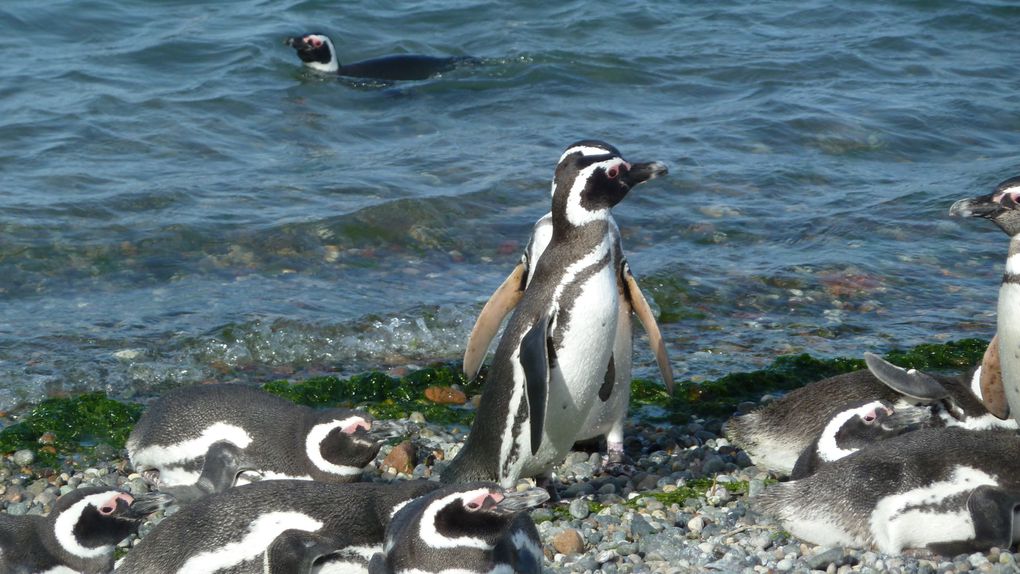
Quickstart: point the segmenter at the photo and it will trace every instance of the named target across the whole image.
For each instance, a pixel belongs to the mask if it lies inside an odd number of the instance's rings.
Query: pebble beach
[[[987,553],[952,556],[918,554],[887,555],[864,549],[814,546],[791,537],[774,520],[755,512],[755,498],[778,478],[754,466],[748,455],[723,437],[721,419],[696,419],[684,425],[669,425],[645,420],[640,411],[629,419],[625,445],[632,464],[618,472],[602,472],[603,462],[597,451],[572,451],[556,471],[561,502],[531,510],[545,548],[545,571],[552,574],[683,573],[707,572],[740,573],[835,573],[948,574],[961,572],[1002,573],[1020,572],[1020,554],[992,547]],[[152,490],[149,484],[129,467],[124,453],[101,444],[86,462],[75,456],[66,459],[63,470],[40,469],[32,473],[35,457],[31,450],[20,450],[0,462],[0,495],[4,512],[15,515],[47,513],[58,495],[83,486],[118,486],[136,495]],[[467,429],[464,425],[436,425],[415,412],[407,420],[387,422],[413,439],[384,447],[375,461],[367,468],[362,480],[387,481],[434,477],[461,446]],[[138,533],[120,544],[125,552],[176,507],[171,507],[150,517]],[[518,485],[523,489],[534,484],[524,479]],[[754,403],[743,403],[740,410],[753,409]]]

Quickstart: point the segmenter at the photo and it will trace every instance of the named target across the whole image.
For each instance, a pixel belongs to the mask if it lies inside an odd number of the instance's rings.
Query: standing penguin
[[[619,310],[613,354],[598,393],[598,400],[593,406],[578,437],[580,441],[605,435],[608,458],[611,464],[621,463],[626,459],[623,450],[623,431],[630,395],[633,342],[631,315],[636,314],[648,334],[664,383],[672,395],[674,383],[671,366],[655,317],[632,273],[623,252],[621,235],[614,218],[610,214],[608,230],[613,246],[613,267],[617,277]],[[535,267],[548,245],[552,235],[552,214],[548,213],[537,221],[526,249],[519,263],[486,303],[477,319],[467,342],[463,364],[465,374],[469,379],[476,377],[485,354],[503,319],[519,302],[532,278]],[[580,142],[597,149],[601,142]]]
[[[115,545],[131,534],[135,533],[147,514],[158,508],[150,505],[155,499],[137,500],[129,494],[115,489],[96,487],[89,487],[75,490],[61,496],[48,516],[27,515],[23,516],[0,515],[0,572],[7,574],[28,574],[44,572],[62,572],[103,573],[113,570]]]
[[[1001,366],[1001,383],[1008,405],[1008,412],[1015,420],[1020,421],[1020,175],[999,183],[991,194],[957,201],[950,207],[950,215],[981,217],[990,220],[1002,229],[1010,238],[1006,262],[999,293],[997,312],[997,351]]]
[[[828,465],[807,478],[769,486],[758,501],[759,509],[777,517],[787,531],[813,544],[831,546],[876,547],[879,551],[894,554],[909,548],[925,548],[946,556],[987,550],[993,546],[1006,549],[1018,539],[1014,528],[1015,510],[1020,504],[1020,467],[1016,455],[1020,450],[1020,436],[1013,430],[972,430],[948,428],[916,430],[872,445]]]
[[[469,57],[438,57],[419,55],[393,55],[345,65],[341,65],[332,41],[328,36],[318,33],[313,33],[286,39],[285,43],[293,48],[305,66],[319,72],[332,73],[345,76],[395,81],[406,80],[424,80],[453,69],[457,64],[475,60]]]
[[[167,393],[149,407],[134,428],[126,444],[130,459],[137,472],[152,474],[156,470],[160,487],[197,485],[199,489],[191,496],[181,489],[171,492],[182,501],[229,488],[240,471],[255,472],[265,479],[287,478],[333,482],[358,481],[364,467],[375,458],[382,444],[370,434],[373,422],[369,415],[348,409],[317,410],[296,404],[256,388],[243,385],[219,384],[181,387]]]
[[[545,476],[561,460],[577,439],[604,382],[614,350],[619,312],[617,274],[613,262],[617,246],[610,233],[610,211],[634,186],[668,172],[660,162],[633,164],[625,161],[617,149],[603,142],[582,141],[568,147],[556,166],[552,205],[552,231],[548,246],[536,264],[530,281],[499,342],[471,431],[463,447],[442,474],[443,482],[495,481],[508,488],[521,476]]]
[[[495,483],[469,483],[440,489],[412,501],[399,510],[390,521],[385,537],[384,552],[373,557],[369,567],[369,574],[428,574],[454,571],[465,574],[501,572],[525,574],[539,574],[542,570],[542,545],[534,523],[524,510],[538,505],[550,498],[544,489],[506,492]]]
[[[272,480],[245,485],[208,496],[199,504],[188,505],[162,521],[132,549],[117,569],[117,574],[195,574],[228,571],[234,574],[287,574],[310,571],[319,558],[338,551],[355,559],[345,567],[350,571],[364,571],[373,555],[381,550],[386,526],[397,508],[408,501],[441,487],[437,482],[420,480],[389,483],[330,484],[311,481]]]

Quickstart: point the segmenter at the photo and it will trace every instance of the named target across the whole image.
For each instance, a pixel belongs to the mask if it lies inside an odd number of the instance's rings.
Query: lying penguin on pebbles
[[[799,457],[835,418],[858,405],[873,401],[885,401],[903,420],[916,419],[916,427],[961,427],[975,429],[1005,428],[1016,430],[1016,422],[1010,419],[1004,420],[992,415],[972,389],[971,380],[981,378],[980,370],[971,377],[945,377],[897,367],[870,353],[865,353],[868,369],[827,378],[794,390],[780,398],[750,413],[731,418],[726,424],[725,433],[732,442],[746,451],[756,465],[787,476],[791,473]]]
[[[274,480],[239,486],[204,498],[201,504],[188,505],[162,521],[129,552],[117,570],[117,574],[190,574],[228,571],[234,574],[291,574],[297,572],[317,572],[319,558],[338,552],[350,560],[329,565],[330,571],[363,572],[374,554],[381,551],[385,530],[394,512],[409,501],[441,487],[437,482],[419,480],[377,483],[331,484],[311,481]]]
[[[340,64],[337,53],[332,41],[328,36],[318,33],[312,33],[289,38],[284,42],[293,48],[306,67],[319,72],[351,77],[364,78],[392,81],[411,80],[423,80],[454,69],[457,65],[477,61],[470,57],[436,57],[420,55],[393,55],[344,65]]]
[[[0,515],[0,572],[13,574],[79,572],[93,573],[108,572],[113,569],[115,545],[136,531],[147,515],[159,509],[164,501],[159,496],[134,497],[124,491],[100,487],[89,487],[74,490],[60,497],[48,516],[26,515],[20,516]]]
[[[523,574],[539,574],[542,570],[542,544],[534,523],[525,511],[546,501],[549,497],[545,490],[534,488],[522,491],[508,491],[493,483],[469,483],[446,487],[411,501],[395,513],[386,530],[384,552],[374,556],[369,567],[369,574],[438,574],[446,572],[477,574],[500,572]]]
[[[374,459],[381,447],[380,437],[387,434],[387,430],[373,429],[374,421],[365,413],[347,409],[318,410],[296,404],[256,388],[243,385],[218,384],[181,387],[167,393],[149,407],[134,428],[126,445],[134,469],[183,502],[230,488],[238,478],[243,484],[254,474],[261,479],[298,479],[340,483],[358,481],[364,467]]]

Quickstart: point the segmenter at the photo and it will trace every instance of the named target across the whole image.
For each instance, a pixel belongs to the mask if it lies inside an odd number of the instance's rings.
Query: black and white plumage
[[[243,385],[218,384],[183,387],[171,390],[150,406],[135,426],[127,442],[128,454],[135,469],[140,472],[157,471],[159,488],[196,485],[205,493],[227,489],[240,471],[257,473],[262,479],[288,478],[332,482],[351,482],[359,479],[363,469],[378,453],[381,443],[372,436],[373,419],[365,413],[348,409],[318,410],[296,404],[256,388]],[[193,497],[180,494],[180,490],[172,492],[183,501]],[[199,481],[201,475],[215,479]]]
[[[784,474],[792,472],[798,458],[837,415],[856,405],[872,401],[885,401],[902,417],[914,417],[918,427],[958,426],[972,429],[1017,428],[1015,421],[999,419],[991,414],[975,391],[979,387],[972,383],[980,378],[980,370],[967,377],[947,377],[899,368],[867,352],[865,358],[869,368],[824,379],[792,391],[781,398],[750,413],[732,418],[726,423],[725,434],[733,443],[746,451],[756,465]]]
[[[306,67],[324,73],[334,73],[344,76],[392,81],[411,80],[423,80],[451,70],[459,64],[475,60],[468,57],[438,57],[419,55],[394,55],[343,65],[341,64],[331,38],[321,33],[311,33],[290,38],[284,42],[293,48]]]
[[[654,351],[663,381],[671,395],[674,384],[672,370],[663,340],[653,313],[634,277],[623,253],[621,234],[614,218],[610,214],[608,231],[613,245],[613,265],[617,278],[619,309],[614,347],[610,366],[604,376],[598,396],[579,434],[579,441],[605,436],[607,453],[611,463],[623,462],[623,430],[629,403],[633,352],[632,314],[636,314],[648,334],[650,345]],[[464,372],[468,378],[475,378],[480,368],[485,354],[503,319],[518,303],[531,279],[536,265],[552,238],[552,214],[548,213],[537,221],[521,261],[489,299],[478,316],[467,343],[463,363]]]
[[[495,483],[469,483],[442,488],[412,501],[396,512],[387,529],[383,552],[373,557],[369,570],[370,574],[438,574],[442,573],[477,574],[539,574],[542,570],[542,544],[534,524],[524,510],[548,500],[548,493],[541,489],[507,492]]]
[[[75,490],[61,496],[48,516],[27,515],[21,516],[0,515],[0,572],[7,574],[30,574],[46,572],[59,572],[102,573],[112,571],[114,564],[114,552],[116,544],[136,531],[146,515],[158,507],[148,506],[149,500],[136,504],[136,499],[127,493],[109,488],[89,487]]]
[[[949,557],[964,552],[984,551],[993,546],[1008,548],[1017,540],[1014,530],[1015,509],[1020,503],[1020,435],[1011,430],[976,431],[956,428],[918,430],[874,444],[826,466],[807,478],[769,486],[758,501],[759,509],[777,517],[787,531],[811,543],[828,546],[874,547],[883,552],[896,553],[909,548],[926,548]]]
[[[444,482],[495,481],[508,488],[521,476],[544,476],[563,458],[577,439],[602,387],[614,349],[619,312],[617,275],[613,265],[615,245],[610,234],[610,211],[634,186],[666,173],[666,167],[659,162],[632,164],[623,159],[616,149],[603,142],[583,141],[567,147],[556,167],[552,207],[552,234],[547,248],[535,266],[530,282],[509,321],[496,351],[477,414],[465,444],[441,475]]]
[[[957,201],[950,208],[950,215],[978,217],[989,219],[1010,237],[1005,268],[1000,288],[997,309],[997,335],[995,341],[998,345],[996,350],[1001,366],[1001,388],[990,388],[989,393],[1004,394],[1010,416],[1020,422],[1020,175],[999,183],[991,194]]]
[[[441,484],[423,480],[380,483],[331,484],[311,481],[273,480],[240,486],[206,497],[201,504],[188,505],[162,521],[132,549],[117,569],[118,574],[148,574],[153,572],[187,574],[210,574],[214,572],[284,574],[318,569],[319,558],[338,552],[352,559],[347,563],[335,562],[329,571],[364,571],[371,557],[381,550],[386,527],[395,511],[405,502],[439,488]]]

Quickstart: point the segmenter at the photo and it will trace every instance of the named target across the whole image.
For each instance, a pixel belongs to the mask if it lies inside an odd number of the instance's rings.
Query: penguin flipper
[[[243,450],[229,441],[219,441],[211,444],[204,457],[201,475],[194,484],[161,487],[160,491],[172,495],[178,503],[189,503],[214,493],[225,491],[235,484],[237,475],[242,471],[247,469],[242,466]]]
[[[525,377],[526,394],[528,403],[531,432],[531,450],[533,455],[537,453],[543,435],[547,404],[550,367],[551,342],[548,336],[548,327],[556,312],[540,319],[522,338],[519,354],[519,358]]]
[[[920,371],[903,369],[892,364],[873,353],[865,352],[863,357],[870,372],[883,383],[895,391],[908,397],[928,401],[937,401],[949,397],[949,392],[936,380],[930,376]]]
[[[982,485],[973,490],[967,500],[967,509],[972,520],[974,531],[973,538],[929,544],[927,548],[944,555],[949,556],[983,550],[995,546],[1006,549],[1012,542],[1014,515],[1014,510],[1020,503],[1020,493],[989,485]]]
[[[662,336],[653,313],[626,261],[623,266],[622,277],[624,287],[625,299],[639,319],[649,337],[649,343],[655,354],[663,381],[670,395],[674,392],[675,385],[671,365]]]
[[[477,375],[487,350],[505,316],[517,305],[523,295],[527,273],[527,266],[523,261],[518,264],[507,278],[495,291],[490,297],[477,318],[467,343],[463,363],[463,371],[468,379],[474,379]]]
[[[310,573],[314,563],[317,559],[331,553],[336,549],[348,545],[344,542],[312,532],[294,529],[284,531],[276,537],[266,550],[264,565],[264,574],[279,574]]]
[[[367,566],[368,574],[392,574],[393,572],[387,565],[385,559],[385,555],[382,553],[375,553]]]
[[[1009,407],[1002,380],[1002,373],[999,355],[999,343],[997,333],[991,341],[985,353],[980,367],[981,371],[979,383],[981,392],[981,400],[990,413],[1001,419],[1006,419],[1009,415]]]

